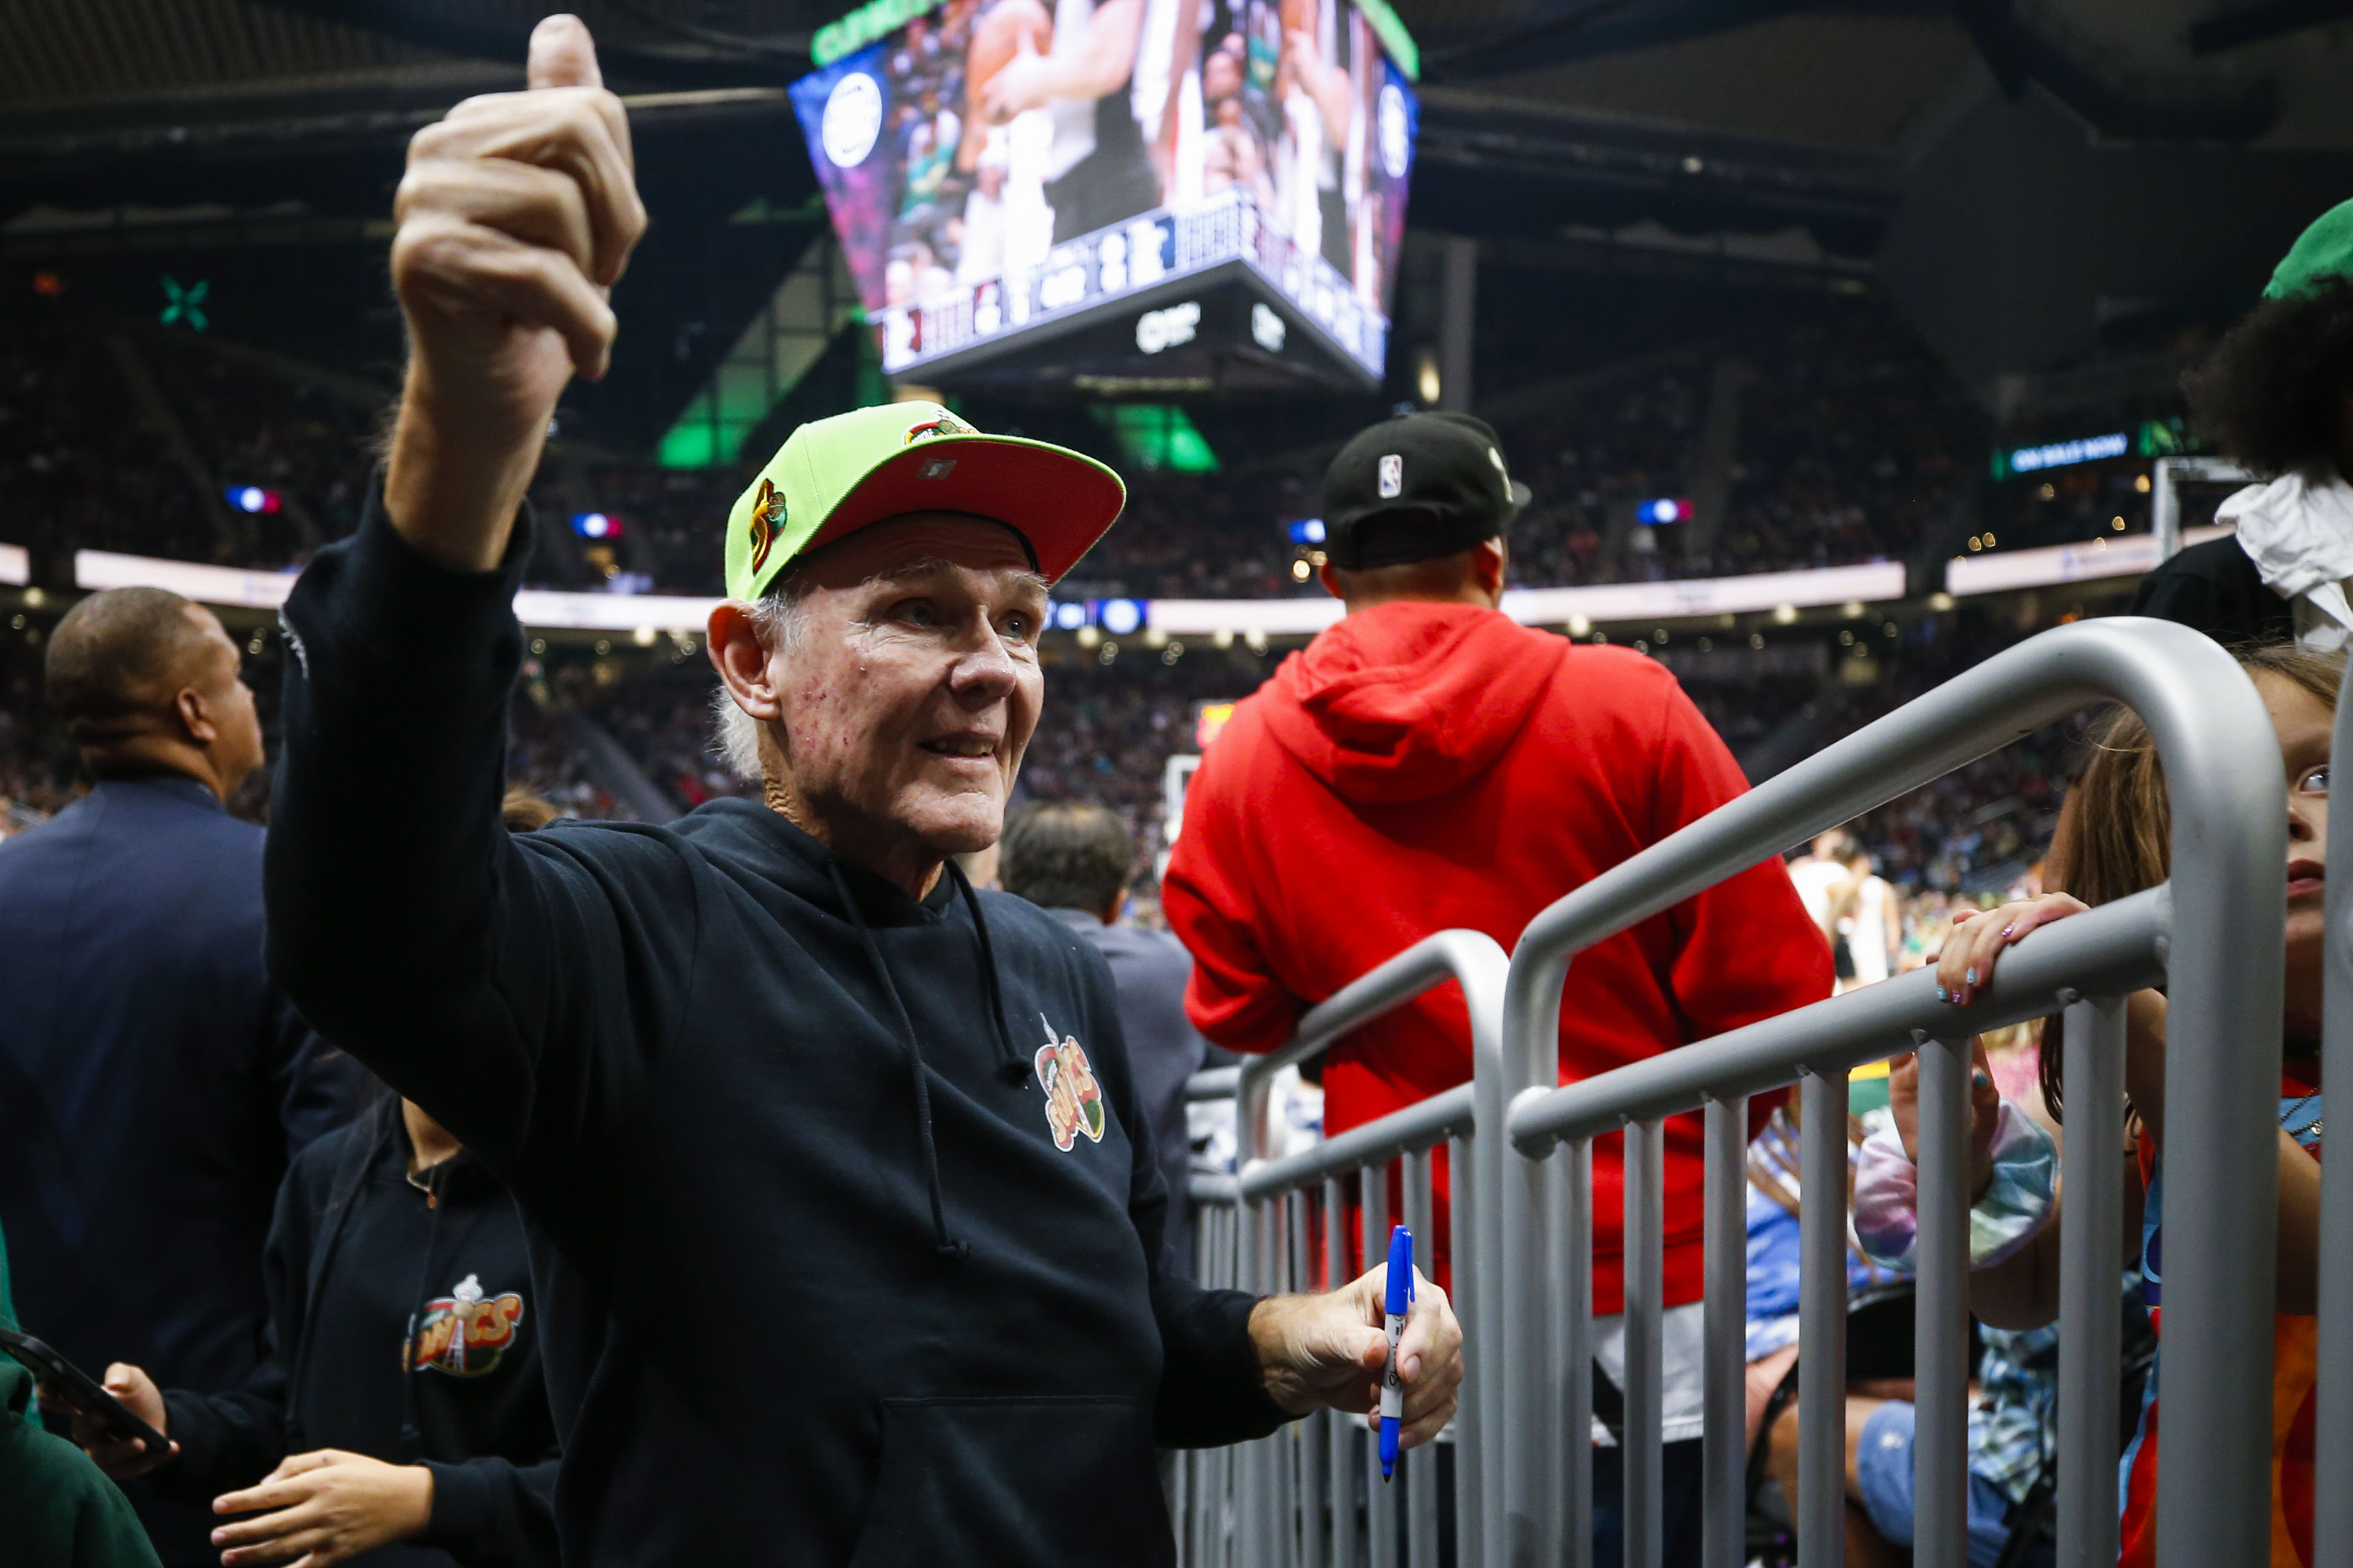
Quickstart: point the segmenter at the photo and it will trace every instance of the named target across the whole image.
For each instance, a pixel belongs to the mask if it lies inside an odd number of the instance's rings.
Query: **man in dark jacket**
[[[1101,805],[1057,803],[1033,806],[1008,823],[998,877],[1006,890],[1046,909],[1097,949],[1112,969],[1123,1031],[1169,1200],[1168,1237],[1175,1265],[1192,1274],[1192,1219],[1187,1195],[1191,1154],[1185,1089],[1189,1077],[1206,1066],[1234,1059],[1209,1043],[1185,1016],[1185,994],[1193,964],[1175,938],[1119,920],[1134,869],[1135,846],[1117,816]]]
[[[506,1182],[532,1220],[550,1388],[565,1450],[556,1515],[566,1563],[1167,1562],[1173,1557],[1152,1450],[1250,1437],[1321,1405],[1366,1410],[1384,1351],[1374,1273],[1331,1295],[1258,1300],[1187,1286],[1159,1268],[1166,1194],[1143,1139],[1109,975],[1098,955],[1040,910],[965,883],[948,858],[993,843],[1043,687],[1036,650],[1047,588],[1114,518],[1123,492],[1109,470],[1042,444],[980,437],[936,405],[887,405],[802,427],[739,500],[727,527],[727,601],[708,623],[735,747],[760,765],[765,799],[708,804],[670,829],[566,824],[515,839],[500,827],[504,711],[522,647],[511,603],[531,541],[516,517],[556,399],[573,368],[602,373],[615,326],[604,296],[641,228],[620,102],[601,89],[585,27],[554,16],[533,33],[528,91],[470,100],[413,142],[391,263],[413,351],[386,475],[353,540],[320,552],[286,606],[295,648],[268,866],[272,965],[320,1026],[417,1101]],[[1453,1409],[1461,1335],[1433,1287],[1399,1347],[1409,1441],[1427,1440]]]
[[[275,1191],[291,1153],[351,1114],[364,1074],[313,1038],[263,969],[260,829],[227,816],[222,803],[264,759],[260,732],[236,647],[209,612],[162,590],[132,587],[91,595],[61,620],[47,653],[47,696],[98,783],[81,801],[0,847],[0,943],[10,974],[0,993],[0,1216],[15,1250],[16,1294],[27,1330],[86,1369],[138,1361],[176,1385],[212,1391],[237,1385],[261,1356],[266,1310],[260,1265]],[[172,1508],[134,1485],[132,1490],[167,1563],[211,1563],[204,1510]]]

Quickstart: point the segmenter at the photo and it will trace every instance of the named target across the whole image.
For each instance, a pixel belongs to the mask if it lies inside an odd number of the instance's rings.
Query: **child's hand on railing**
[[[2042,924],[2087,910],[2088,906],[2067,893],[2054,891],[2034,899],[2005,904],[1983,912],[1965,910],[1958,914],[1937,959],[1937,975],[1940,998],[1957,1006],[1970,1003],[1991,980],[1994,963],[2000,952]]]
[[[2000,1099],[1981,1041],[1972,1040],[1973,1066],[1971,1081],[1970,1192],[1973,1202],[1983,1195],[1993,1179],[1991,1150],[1998,1127]],[[1916,1055],[1908,1054],[1891,1062],[1889,1090],[1890,1107],[1905,1156],[1916,1165],[1917,1152],[1919,1063]]]

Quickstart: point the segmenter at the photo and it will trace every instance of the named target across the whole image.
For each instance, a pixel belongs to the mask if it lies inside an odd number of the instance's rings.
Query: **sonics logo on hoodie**
[[[470,1274],[448,1296],[427,1300],[413,1334],[413,1367],[436,1369],[456,1377],[478,1377],[493,1372],[512,1342],[524,1309],[522,1298],[512,1291],[487,1298],[477,1275]]]
[[[1103,1138],[1106,1121],[1102,1091],[1084,1050],[1073,1036],[1062,1036],[1058,1041],[1050,1022],[1046,1023],[1047,1043],[1035,1053],[1032,1066],[1046,1094],[1047,1119],[1058,1150],[1071,1152],[1080,1133],[1099,1143]]]

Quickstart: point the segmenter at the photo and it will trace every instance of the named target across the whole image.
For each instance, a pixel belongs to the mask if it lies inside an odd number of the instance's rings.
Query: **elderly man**
[[[544,1358],[566,1453],[556,1508],[567,1563],[1166,1563],[1173,1555],[1152,1450],[1241,1439],[1321,1405],[1366,1410],[1383,1354],[1375,1273],[1330,1296],[1259,1299],[1197,1289],[1161,1271],[1166,1195],[1140,1125],[1108,971],[1083,942],[1041,910],[970,887],[948,858],[990,845],[1039,709],[1044,592],[1114,519],[1124,494],[1109,471],[1057,447],[980,436],[934,405],[871,407],[797,430],[734,507],[724,542],[731,597],[708,625],[734,739],[760,760],[765,799],[712,803],[669,829],[567,825],[512,839],[498,826],[505,707],[522,642],[510,604],[530,542],[516,515],[554,404],[572,369],[601,373],[615,329],[605,296],[641,227],[620,104],[600,88],[586,28],[555,16],[533,34],[528,92],[470,100],[413,142],[392,262],[413,351],[385,485],[353,540],[320,553],[286,608],[299,650],[286,689],[287,749],[268,854],[272,963],[312,1016],[492,1166],[534,1221]],[[1399,1348],[1410,1440],[1432,1436],[1453,1408],[1461,1336],[1433,1288]]]

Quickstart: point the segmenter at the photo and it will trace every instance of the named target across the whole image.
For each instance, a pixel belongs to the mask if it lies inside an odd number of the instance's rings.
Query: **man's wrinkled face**
[[[797,634],[768,655],[794,791],[824,825],[836,847],[871,863],[916,844],[939,856],[985,849],[998,837],[1012,782],[1039,716],[1043,687],[1037,650],[1047,611],[1047,587],[1013,532],[997,523],[956,513],[913,513],[870,526],[818,552],[802,568]]]

